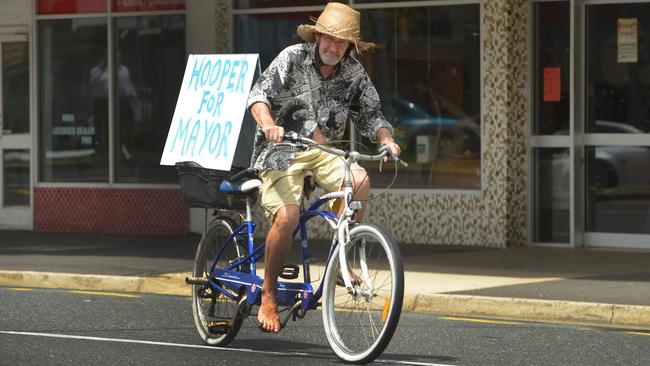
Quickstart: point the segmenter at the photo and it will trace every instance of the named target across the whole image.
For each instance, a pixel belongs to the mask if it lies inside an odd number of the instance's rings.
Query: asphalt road
[[[189,298],[157,295],[77,292],[62,290],[0,288],[0,365],[182,365],[186,364],[271,365],[331,365],[340,363],[329,348],[325,339],[319,312],[313,312],[304,319],[291,324],[279,335],[264,334],[257,329],[254,317],[247,320],[235,340],[227,350],[204,346],[194,329]],[[383,365],[646,365],[650,352],[650,333],[636,330],[592,328],[575,325],[548,324],[455,318],[428,314],[407,313],[402,315],[398,329],[389,347],[374,364]]]

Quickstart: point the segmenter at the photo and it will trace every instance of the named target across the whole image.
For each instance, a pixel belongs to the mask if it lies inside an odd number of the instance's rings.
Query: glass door
[[[535,245],[568,246],[574,245],[575,239],[572,234],[572,181],[573,175],[572,120],[571,115],[572,97],[570,85],[573,79],[571,53],[571,4],[570,0],[542,1],[533,1],[532,44],[533,64],[531,82],[532,117],[530,147],[530,173],[531,191],[530,210],[531,231],[529,232],[530,242]]]
[[[33,220],[32,208],[31,149],[32,142],[30,132],[29,49],[27,35],[0,35],[0,186],[0,229],[31,229]]]
[[[622,2],[586,1],[584,35],[585,39],[584,60],[585,71],[584,94],[584,221],[585,229],[584,242],[586,246],[596,246],[638,248],[650,248],[650,2]]]

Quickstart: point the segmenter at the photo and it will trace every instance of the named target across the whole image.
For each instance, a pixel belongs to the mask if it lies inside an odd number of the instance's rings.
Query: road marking
[[[83,294],[93,295],[106,296],[123,297],[134,298],[138,298],[142,296],[138,295],[126,294],[120,293],[104,292],[84,291],[67,291],[70,293]]]
[[[478,319],[472,318],[452,317],[439,317],[440,320],[459,321],[477,323],[498,324],[509,325],[513,325],[524,324],[519,322],[501,321],[494,320]]]
[[[29,288],[6,288],[6,290],[13,291],[33,291],[33,289]]]
[[[642,332],[624,332],[627,334],[635,335],[646,336],[650,336],[650,333]]]
[[[241,348],[226,348],[203,345],[197,345],[177,343],[162,342],[128,339],[82,336],[47,333],[23,332],[15,331],[0,331],[0,334],[17,335],[43,337],[69,339],[97,341],[124,343],[152,345],[189,348],[217,350],[218,351],[226,351],[272,355],[312,357],[316,355],[307,353],[297,352],[287,352],[265,351]],[[373,362],[393,364],[428,366],[453,366],[448,364],[443,364],[394,360],[378,359]]]

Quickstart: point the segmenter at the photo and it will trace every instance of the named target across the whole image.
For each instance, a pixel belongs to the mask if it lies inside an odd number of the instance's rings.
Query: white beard
[[[342,60],[336,56],[333,56],[326,54],[324,52],[320,54],[321,61],[326,65],[330,66],[334,66],[338,64],[338,63]]]

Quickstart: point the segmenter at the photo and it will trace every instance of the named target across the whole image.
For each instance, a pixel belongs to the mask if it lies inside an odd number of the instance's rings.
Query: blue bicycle
[[[359,160],[376,161],[383,159],[388,153],[385,149],[376,155],[364,155],[354,151],[344,151],[320,144],[296,134],[288,134],[285,139],[298,146],[321,149],[346,159],[344,187],[343,191],[324,194],[308,207],[302,209],[299,224],[294,233],[300,240],[302,252],[302,282],[278,281],[277,302],[283,314],[282,327],[286,326],[289,319],[303,319],[307,311],[321,307],[326,336],[330,346],[338,357],[347,362],[363,364],[371,361],[381,354],[390,341],[399,321],[403,301],[404,283],[403,267],[398,247],[389,234],[377,225],[352,221],[353,215],[361,206],[360,202],[354,201],[349,167]],[[264,244],[255,246],[253,236],[256,227],[252,217],[252,209],[257,189],[261,183],[258,179],[239,178],[247,175],[245,170],[220,184],[221,191],[245,201],[245,214],[240,225],[228,216],[218,216],[210,223],[201,239],[196,254],[193,275],[185,281],[192,286],[192,302],[194,321],[199,334],[206,343],[215,346],[226,346],[235,338],[245,318],[250,315],[254,306],[260,304],[263,279],[257,275],[256,263],[264,257]],[[306,222],[317,217],[323,219],[330,225],[334,233],[325,267],[324,278],[316,289],[312,286]],[[341,217],[319,207],[328,201],[342,198],[344,209]],[[299,266],[285,264],[281,278],[294,279],[299,277]]]

